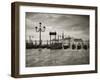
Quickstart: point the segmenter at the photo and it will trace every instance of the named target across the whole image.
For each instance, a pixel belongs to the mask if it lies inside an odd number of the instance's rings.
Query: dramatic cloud
[[[34,36],[34,38],[32,38],[38,40],[39,38],[39,33],[36,32],[35,29],[36,26],[39,27],[39,22],[43,23],[42,24],[42,26],[46,26],[46,28],[45,32],[42,33],[42,39],[44,40],[48,40],[49,38],[49,32],[52,31],[56,31],[60,36],[64,31],[64,33],[67,37],[68,35],[76,38],[89,39],[89,16],[87,15],[79,15],[63,14],[58,14],[44,13],[40,13],[26,12],[26,21],[25,19],[26,25],[26,38],[28,38],[30,36]]]

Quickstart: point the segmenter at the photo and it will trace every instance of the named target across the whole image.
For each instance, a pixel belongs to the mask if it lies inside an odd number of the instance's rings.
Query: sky
[[[29,39],[29,36],[33,36],[32,39],[35,40],[39,40],[39,32],[36,32],[35,28],[36,26],[39,27],[39,23],[41,22],[42,23],[42,27],[44,26],[46,27],[45,32],[42,32],[42,40],[47,40],[51,39],[49,37],[49,32],[55,32],[56,30],[57,34],[58,35],[62,35],[63,32],[66,38],[68,36],[76,38],[80,38],[84,40],[88,40],[89,38],[89,16],[87,15],[82,15],[66,14],[62,14],[46,13],[38,13],[30,12],[26,12],[25,19],[25,23],[26,33],[25,31],[26,35],[26,39]]]

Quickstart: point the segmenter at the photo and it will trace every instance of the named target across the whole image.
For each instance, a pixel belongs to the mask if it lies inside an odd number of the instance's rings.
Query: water
[[[47,66],[53,66],[68,65],[76,65],[89,64],[89,50],[85,50],[83,49],[79,50],[65,49],[52,50],[48,49],[26,49],[26,67],[32,67]]]

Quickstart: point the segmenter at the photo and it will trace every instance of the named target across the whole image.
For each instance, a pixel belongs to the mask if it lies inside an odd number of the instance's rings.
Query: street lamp
[[[37,33],[38,31],[39,33],[39,45],[41,48],[41,32],[44,32],[46,28],[44,25],[42,28],[41,24],[42,25],[41,21],[39,24],[39,27],[36,26],[35,28]]]

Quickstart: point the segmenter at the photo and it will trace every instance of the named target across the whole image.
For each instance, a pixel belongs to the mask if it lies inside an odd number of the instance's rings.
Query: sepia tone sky
[[[63,14],[58,14],[44,13],[40,13],[26,12],[25,20],[26,34],[26,39],[29,39],[29,36],[33,36],[33,40],[39,40],[39,34],[40,33],[36,32],[35,28],[36,26],[39,27],[39,22],[43,23],[42,24],[42,26],[46,26],[46,28],[45,32],[42,32],[42,40],[49,40],[49,32],[53,32],[56,31],[58,35],[61,35],[63,32],[66,37],[69,36],[77,38],[81,38],[87,40],[85,39],[89,39],[89,16],[87,15],[79,15]]]

